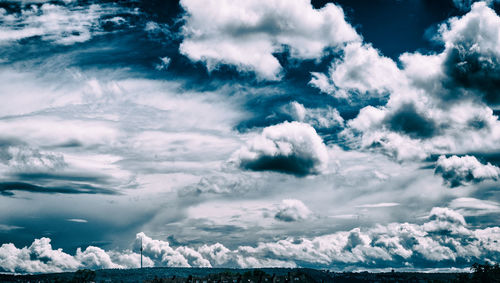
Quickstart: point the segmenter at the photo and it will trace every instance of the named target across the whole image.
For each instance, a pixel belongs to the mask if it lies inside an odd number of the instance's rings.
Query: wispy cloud
[[[70,222],[81,223],[87,223],[88,221],[84,219],[72,218],[66,220]]]

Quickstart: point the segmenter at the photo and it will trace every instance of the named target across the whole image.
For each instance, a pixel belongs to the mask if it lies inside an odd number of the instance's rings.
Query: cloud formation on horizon
[[[296,267],[305,264],[315,264],[322,267],[337,268],[376,268],[381,265],[402,268],[444,267],[451,263],[461,267],[467,267],[476,260],[498,262],[500,250],[496,243],[500,240],[500,227],[480,229],[470,228],[462,215],[448,208],[437,207],[432,209],[422,224],[392,223],[385,225],[376,225],[370,228],[358,228],[310,238],[287,238],[274,242],[261,242],[254,246],[240,246],[232,250],[219,243],[201,245],[197,247],[181,246],[174,247],[167,241],[152,239],[142,232],[137,234],[133,246],[134,251],[139,249],[142,241],[145,266],[194,267]],[[130,250],[118,251],[107,251],[91,245],[84,250],[78,248],[75,255],[68,254],[59,249],[53,249],[48,238],[37,239],[28,247],[18,248],[11,244],[3,244],[0,248],[0,269],[10,272],[29,273],[73,271],[79,268],[131,268],[140,266],[140,255]]]

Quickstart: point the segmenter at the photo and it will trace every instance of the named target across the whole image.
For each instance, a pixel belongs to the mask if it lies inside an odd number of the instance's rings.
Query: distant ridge
[[[331,272],[324,270],[305,268],[267,268],[245,269],[223,268],[182,268],[160,267],[150,267],[152,268],[123,269],[81,270],[76,272],[24,275],[0,274],[0,282],[31,282],[35,281],[48,282],[190,282],[194,283],[213,282],[202,278],[225,278],[219,282],[233,283],[238,282],[270,282],[292,283],[313,282],[377,282],[389,280],[393,282],[458,282],[459,277],[469,275],[462,273],[434,273],[400,272],[371,273],[367,272]]]

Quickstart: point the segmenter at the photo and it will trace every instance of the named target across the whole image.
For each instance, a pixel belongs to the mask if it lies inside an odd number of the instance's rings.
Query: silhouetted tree
[[[499,282],[500,282],[500,267],[498,263],[494,265],[490,265],[489,263],[480,264],[478,263],[474,263],[471,268],[473,272],[472,277],[472,282],[488,283]]]

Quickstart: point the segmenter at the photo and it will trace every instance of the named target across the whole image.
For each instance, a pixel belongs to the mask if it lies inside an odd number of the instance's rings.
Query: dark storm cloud
[[[500,51],[498,47],[500,40],[498,36],[498,29],[500,25],[497,14],[483,2],[473,3],[471,11],[460,19],[454,18],[450,19],[447,23],[440,26],[440,35],[439,39],[446,43],[445,58],[441,66],[446,77],[443,82],[443,86],[449,90],[449,93],[439,94],[446,100],[459,100],[464,98],[480,99],[490,105],[496,105],[500,104],[500,95],[498,91],[500,87]]]
[[[116,191],[87,184],[72,183],[68,183],[63,185],[51,186],[45,186],[35,185],[30,183],[24,182],[0,182],[0,193],[5,196],[13,196],[15,191],[20,191],[33,193],[54,194],[105,194],[109,195],[118,194]]]
[[[314,167],[315,163],[313,160],[302,157],[294,156],[263,156],[256,160],[248,161],[244,161],[240,164],[243,168],[256,171],[274,171],[291,174],[294,174],[298,176],[305,176],[311,173],[310,168]]]
[[[438,130],[435,121],[424,116],[425,115],[418,112],[414,104],[404,104],[399,107],[399,109],[389,115],[385,119],[389,129],[393,131],[405,134],[413,138],[430,138],[438,134]]]
[[[109,182],[111,177],[103,175],[101,176],[93,174],[77,173],[63,173],[65,172],[58,173],[36,172],[37,173],[29,172],[24,172],[20,173],[13,173],[9,175],[10,177],[21,180],[36,181],[62,181],[83,182],[87,182],[105,184]]]
[[[500,58],[493,54],[484,54],[477,52],[473,42],[460,42],[460,45],[448,51],[446,59],[443,63],[444,72],[448,75],[448,80],[444,81],[444,85],[451,90],[442,98],[449,100],[458,100],[469,97],[472,98],[478,98],[491,105],[496,105],[500,104]]]

